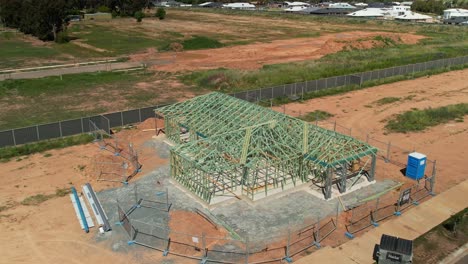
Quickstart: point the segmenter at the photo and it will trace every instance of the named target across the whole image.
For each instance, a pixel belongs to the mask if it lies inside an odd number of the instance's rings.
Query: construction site
[[[401,173],[396,161],[411,151],[380,150],[369,143],[339,132],[336,126],[331,130],[267,108],[220,93],[215,92],[155,109],[154,129],[155,154],[168,160],[168,164],[160,166],[138,181],[122,180],[123,186],[98,193],[102,206],[109,215],[109,221],[117,223],[109,239],[115,243],[126,239],[128,245],[159,251],[163,257],[176,256],[205,263],[257,263],[288,262],[319,249],[326,239],[337,242],[344,238],[351,239],[363,231],[392,216],[396,216],[434,194],[435,164],[415,184],[410,181],[402,182],[397,173]],[[99,132],[96,141],[101,149],[118,149],[113,142]],[[379,177],[378,164],[382,164],[384,173]],[[132,167],[141,168],[138,161]]]
[[[332,186],[337,185],[340,194],[346,192],[347,182],[357,182],[362,175],[371,183],[374,179],[377,149],[354,138],[321,128],[303,121],[221,93],[212,93],[183,102],[157,109],[156,113],[164,118],[166,137],[176,145],[171,150],[171,177],[209,204],[214,204],[228,197],[244,196],[254,201],[312,181],[323,194],[324,199],[332,199]]]
[[[46,189],[42,183],[46,176],[52,186],[83,185],[83,196],[78,189],[71,194],[76,217],[70,204],[62,199],[54,199],[35,207],[13,206],[17,216],[24,210],[44,209],[36,213],[40,219],[52,219],[51,223],[29,222],[37,218],[2,218],[11,223],[12,229],[3,231],[12,242],[6,248],[20,246],[22,233],[13,223],[17,221],[26,227],[41,225],[33,231],[28,231],[30,241],[44,252],[41,259],[64,259],[56,253],[56,247],[73,257],[88,252],[85,258],[91,262],[102,261],[150,263],[303,263],[321,256],[339,263],[328,251],[342,249],[340,260],[359,259],[359,263],[372,263],[372,250],[356,250],[349,247],[384,227],[407,216],[416,214],[419,208],[440,197],[439,193],[453,185],[454,177],[439,177],[447,174],[446,158],[451,157],[448,147],[446,157],[437,155],[444,166],[436,164],[432,149],[427,149],[424,137],[394,135],[390,138],[378,131],[365,130],[369,124],[376,128],[381,117],[365,120],[348,118],[356,112],[337,114],[335,121],[323,120],[308,122],[299,119],[305,109],[326,109],[333,113],[334,101],[342,103],[341,109],[352,109],[348,105],[357,105],[354,98],[366,98],[368,105],[394,90],[381,86],[371,93],[365,90],[356,92],[356,97],[336,96],[280,106],[266,107],[216,92],[154,109],[154,117],[125,128],[113,129],[105,116],[88,120],[89,133],[94,139],[93,143],[68,149],[52,151],[50,156],[34,156],[28,159],[6,163],[6,171],[22,170],[24,184],[15,189],[27,190],[27,185],[40,192]],[[424,164],[424,170],[416,176],[409,174],[409,156],[419,157]],[[463,137],[464,122],[451,128],[449,139]],[[8,260],[17,259],[15,251],[10,249],[5,255]],[[402,86],[401,96],[412,91],[411,87]],[[76,218],[84,230],[94,235],[83,235],[77,224]],[[372,110],[361,104],[358,113]],[[440,140],[428,145],[438,149],[434,144],[450,144]],[[17,182],[12,180],[13,188],[4,189],[9,196]],[[83,210],[83,215],[76,209],[79,202]],[[402,107],[412,108],[413,104],[402,103]],[[61,241],[55,237],[71,236]],[[391,115],[383,110],[378,115]],[[64,211],[68,219],[63,224]],[[25,259],[35,256],[26,253]],[[455,166],[451,171],[463,169]],[[100,232],[90,232],[99,227]],[[412,137],[417,144],[411,145]]]

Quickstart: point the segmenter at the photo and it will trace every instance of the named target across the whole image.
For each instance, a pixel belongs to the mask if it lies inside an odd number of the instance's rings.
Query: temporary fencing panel
[[[60,123],[49,123],[51,124],[38,125],[38,136],[39,140],[43,140],[55,138],[58,138],[62,136],[61,133]]]

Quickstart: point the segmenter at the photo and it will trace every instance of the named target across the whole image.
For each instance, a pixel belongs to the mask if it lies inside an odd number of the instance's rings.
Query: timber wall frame
[[[339,183],[340,191],[346,191],[346,181],[349,177],[347,172],[351,163],[368,156],[371,160],[367,175],[369,180],[373,180],[375,171],[376,148],[351,137],[327,130],[281,113],[220,93],[215,92],[154,110],[158,117],[164,117],[166,136],[176,144],[171,150],[171,176],[180,183],[209,204],[214,196],[243,194],[253,200],[259,195],[266,196],[270,190],[312,181],[320,183],[326,199],[331,198],[331,188],[333,183]]]

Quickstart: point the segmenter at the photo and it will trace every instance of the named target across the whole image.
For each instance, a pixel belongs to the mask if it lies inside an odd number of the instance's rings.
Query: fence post
[[[334,126],[333,131],[336,132],[336,127],[337,123],[335,119],[334,124]]]
[[[249,243],[248,236],[246,236],[245,241],[245,264],[248,264],[249,258]]]
[[[395,216],[400,216],[401,214],[401,210],[400,212],[401,206],[401,204],[400,204],[405,190],[401,190],[403,191],[400,191],[400,193],[396,203],[397,205],[396,211],[394,213]]]
[[[168,193],[168,189],[166,186],[166,206],[168,213],[170,209],[169,200]]]
[[[379,196],[376,200],[376,203],[374,212],[373,214],[371,210],[371,221],[373,222],[371,222],[373,226],[377,227],[378,225],[377,220],[376,222],[377,215],[378,217],[378,211],[380,198]]]
[[[63,137],[62,130],[62,125],[61,127],[62,122],[60,120],[59,123],[59,127],[60,137]]]
[[[206,246],[205,235],[203,231],[201,237],[202,238],[202,242],[203,252],[204,252],[203,254],[204,256],[202,258],[201,263],[206,263],[207,259],[208,250],[207,250]]]
[[[135,183],[134,187],[134,191],[135,205],[139,204],[138,203],[138,198],[137,187],[137,183]],[[140,205],[136,206],[139,207],[139,206]]]
[[[320,218],[321,217],[317,216],[317,229],[314,235],[314,240],[313,244],[318,248],[320,248],[321,247],[320,242]]]
[[[302,85],[301,88],[301,99],[303,102],[304,98],[304,85]],[[307,82],[304,83],[307,85]]]
[[[366,143],[369,143],[369,135],[367,132],[366,137]]]
[[[284,260],[288,263],[292,263],[292,258],[290,256],[290,252],[289,252],[291,236],[291,231],[289,227],[288,228],[288,238],[287,242],[285,255]]]
[[[121,116],[121,126],[125,126],[124,125],[123,112],[122,111],[120,112]]]
[[[436,171],[436,160],[434,160],[433,164],[432,177],[431,175],[430,186],[430,195],[435,196],[435,192],[434,189],[435,185]]]
[[[10,130],[12,131],[12,135],[14,146],[16,146],[16,140],[15,133],[15,129]]]
[[[36,127],[37,139],[40,140],[40,136],[38,126],[37,124]]]
[[[391,160],[389,159],[390,157],[390,151],[391,145],[391,141],[389,141],[387,146],[387,150],[385,162],[387,163]]]

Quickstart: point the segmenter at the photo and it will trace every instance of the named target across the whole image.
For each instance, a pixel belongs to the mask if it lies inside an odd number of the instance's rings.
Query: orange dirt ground
[[[156,53],[153,49],[149,49],[147,53],[138,54],[131,56],[131,61],[150,61],[155,64],[152,68],[159,71],[173,72],[187,70],[194,70],[213,69],[223,67],[227,68],[248,69],[256,69],[261,67],[266,64],[294,62],[321,58],[328,54],[337,52],[346,48],[359,49],[366,49],[385,45],[380,41],[373,37],[380,36],[390,38],[396,43],[411,44],[415,44],[425,37],[417,35],[405,33],[371,32],[353,31],[351,32],[327,34],[314,38],[302,38],[283,40],[276,40],[269,43],[259,43],[214,49],[177,52]]]
[[[115,252],[109,243],[96,241],[92,234],[85,234],[80,228],[68,197],[53,198],[36,206],[20,205],[21,201],[30,196],[38,194],[53,194],[57,188],[69,188],[71,184],[78,186],[89,181],[97,191],[120,185],[106,182],[97,182],[94,176],[86,174],[86,167],[90,166],[95,155],[106,155],[94,143],[65,149],[46,151],[53,155],[48,157],[41,153],[0,164],[0,203],[2,207],[0,211],[0,263],[62,263],[66,262],[79,263],[159,263],[161,252],[145,250],[140,247],[132,247],[126,252]],[[394,144],[411,149],[414,147],[419,151],[438,161],[437,191],[442,191],[466,179],[466,158],[468,146],[468,121],[443,124],[418,133],[398,134],[385,134],[383,120],[414,107],[420,108],[440,106],[468,101],[468,70],[464,70],[374,87],[339,95],[310,100],[304,103],[295,103],[286,105],[286,113],[296,116],[319,109],[335,114],[334,118],[340,124],[353,128],[353,134],[365,131],[378,138],[391,140]],[[142,147],[144,142],[150,140],[155,131],[142,131],[153,128],[154,120],[149,120],[139,127],[117,133],[120,141],[133,142],[139,152],[144,171],[135,177],[137,179],[162,164],[167,164],[167,160],[158,158],[154,149]],[[391,104],[379,106],[374,102],[384,97],[404,97],[414,95],[410,100],[401,100]],[[188,260],[169,256],[176,263],[193,263]],[[186,220],[181,220],[180,225]]]

